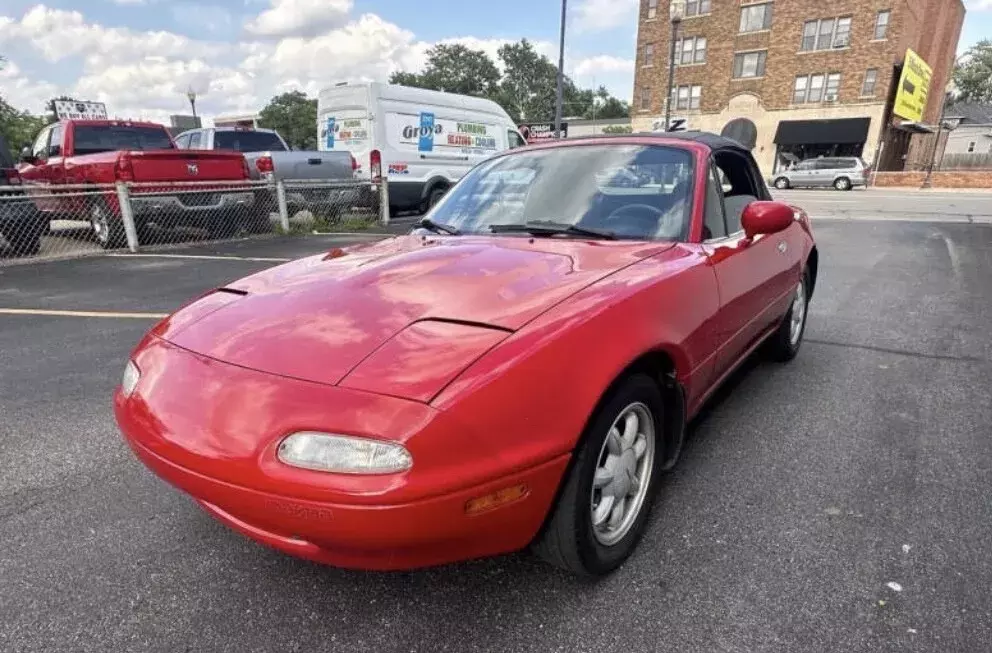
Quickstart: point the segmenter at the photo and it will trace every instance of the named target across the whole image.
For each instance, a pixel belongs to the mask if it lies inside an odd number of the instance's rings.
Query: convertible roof
[[[750,150],[736,140],[705,131],[680,131],[678,132],[636,132],[628,134],[599,134],[592,136],[582,136],[563,139],[567,142],[583,140],[583,141],[618,138],[655,138],[659,140],[682,140],[696,142],[706,146],[713,150],[729,149],[744,152],[750,152]]]

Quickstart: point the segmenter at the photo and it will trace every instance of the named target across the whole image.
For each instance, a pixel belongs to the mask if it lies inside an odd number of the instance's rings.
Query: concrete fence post
[[[278,180],[276,184],[276,191],[280,225],[285,234],[290,230],[288,208],[286,198],[286,190],[283,180]]]
[[[388,179],[384,177],[380,180],[379,191],[379,209],[380,221],[383,226],[388,226],[390,222],[389,193],[388,186]]]
[[[116,184],[116,190],[128,248],[131,253],[137,253],[139,248],[138,236],[136,226],[134,219],[129,189],[125,182],[118,181]]]

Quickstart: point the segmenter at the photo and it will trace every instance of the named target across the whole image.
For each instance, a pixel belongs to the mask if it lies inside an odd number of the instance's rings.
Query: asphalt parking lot
[[[185,247],[150,256],[103,256],[0,268],[0,652],[213,651],[513,651],[782,651],[984,651],[992,640],[992,564],[992,501],[992,227],[980,224],[838,220],[816,222],[822,269],[804,346],[795,362],[784,366],[756,360],[743,369],[694,424],[683,462],[664,482],[649,529],[635,556],[617,574],[596,583],[578,583],[524,554],[412,573],[372,574],[342,571],[295,560],[251,542],[223,527],[136,462],[116,431],[109,400],[130,350],[155,319],[201,291],[271,265],[348,242],[346,238],[277,239]]]

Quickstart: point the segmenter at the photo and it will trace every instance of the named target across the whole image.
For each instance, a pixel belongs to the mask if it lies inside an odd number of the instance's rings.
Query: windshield
[[[79,154],[90,154],[122,150],[138,150],[173,149],[174,147],[165,128],[116,126],[107,125],[103,126],[76,125],[74,132],[74,153]]]
[[[217,131],[214,135],[214,150],[231,150],[244,153],[248,152],[271,151],[285,151],[286,149],[278,135],[271,132],[247,131]]]
[[[611,144],[566,147],[533,151],[520,151],[490,160],[476,167],[459,182],[428,216],[431,221],[453,227],[462,233],[490,233],[493,225],[524,225],[541,221],[607,232],[619,238],[646,240],[680,240],[687,236],[691,211],[692,157],[688,151],[674,147]]]

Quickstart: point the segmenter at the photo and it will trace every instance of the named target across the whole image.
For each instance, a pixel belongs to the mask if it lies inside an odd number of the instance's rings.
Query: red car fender
[[[484,424],[473,436],[499,434],[503,462],[510,469],[523,469],[573,450],[589,419],[610,385],[638,358],[652,352],[663,352],[674,364],[678,378],[690,396],[703,392],[710,379],[716,331],[713,318],[719,307],[715,275],[703,255],[688,248],[677,247],[621,271],[584,290],[541,316],[474,363],[433,400],[432,405],[471,429]]]

